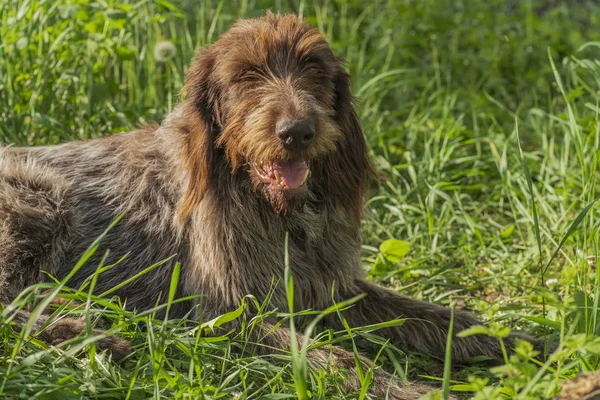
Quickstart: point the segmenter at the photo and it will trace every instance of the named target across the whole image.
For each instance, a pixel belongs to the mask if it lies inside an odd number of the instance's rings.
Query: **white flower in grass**
[[[172,42],[168,41],[161,41],[156,44],[154,50],[154,56],[157,61],[161,62],[165,62],[175,57],[177,51],[175,46]]]
[[[16,43],[16,45],[17,49],[21,50],[27,47],[28,43],[28,39],[24,37],[25,38],[20,38]]]

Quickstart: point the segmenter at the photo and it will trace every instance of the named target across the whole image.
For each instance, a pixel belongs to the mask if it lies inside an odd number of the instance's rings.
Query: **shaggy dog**
[[[47,273],[58,278],[65,277],[91,243],[121,214],[126,215],[103,239],[99,250],[68,283],[76,288],[93,275],[105,252],[111,250],[103,265],[114,263],[128,252],[128,257],[98,277],[95,292],[102,293],[161,260],[174,256],[165,264],[117,291],[130,309],[145,310],[166,299],[175,262],[182,263],[177,297],[198,296],[198,301],[189,300],[173,304],[170,317],[183,317],[194,309],[194,317],[207,320],[237,308],[245,295],[252,294],[262,301],[269,296],[271,309],[288,310],[284,280],[285,254],[288,250],[294,282],[294,310],[323,310],[337,303],[360,295],[364,296],[340,314],[353,326],[365,326],[405,317],[406,322],[377,331],[396,345],[403,345],[440,357],[445,351],[451,313],[448,308],[409,299],[365,279],[360,257],[361,241],[360,222],[366,185],[375,174],[369,160],[366,144],[353,104],[349,78],[323,36],[294,15],[267,15],[260,19],[240,20],[214,44],[202,50],[190,68],[184,90],[186,99],[160,124],[103,138],[48,147],[4,148],[0,154],[0,302],[6,304],[29,285],[47,280]],[[452,339],[452,358],[458,363],[478,355],[498,357],[502,354],[497,340],[483,335]],[[416,384],[403,385],[376,369],[371,394],[405,400],[418,397],[432,388]],[[355,355],[336,347],[320,347],[308,353],[312,367],[323,368],[330,362],[353,371]],[[255,338],[273,351],[289,349],[292,338],[289,330],[265,320],[263,332]],[[86,330],[83,322],[65,318],[46,330],[46,339],[53,344]],[[480,322],[466,312],[455,312],[454,333]],[[105,343],[117,356],[128,348],[121,339],[112,339]],[[344,329],[336,312],[322,321],[324,327]],[[345,381],[347,391],[360,387],[356,372]],[[512,346],[514,336],[505,341]]]

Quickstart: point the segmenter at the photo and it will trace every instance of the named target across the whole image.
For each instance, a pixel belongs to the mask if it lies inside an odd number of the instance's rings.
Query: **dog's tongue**
[[[282,161],[273,163],[273,169],[280,175],[282,183],[284,183],[287,187],[291,189],[295,189],[301,186],[304,182],[309,169],[305,161],[301,160],[291,160],[289,161]]]

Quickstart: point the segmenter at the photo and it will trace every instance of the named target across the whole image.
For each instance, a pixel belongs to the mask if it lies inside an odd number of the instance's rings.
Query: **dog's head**
[[[186,107],[198,115],[201,126],[188,132],[185,141],[189,178],[188,190],[181,212],[184,216],[195,207],[218,176],[215,170],[223,157],[233,174],[245,174],[251,181],[255,192],[271,203],[276,213],[291,213],[302,204],[310,190],[320,191],[323,197],[346,209],[360,219],[364,186],[372,171],[363,134],[354,109],[349,77],[321,34],[293,14],[282,16],[269,13],[264,18],[239,21],[214,44],[202,50],[189,71],[185,87]]]

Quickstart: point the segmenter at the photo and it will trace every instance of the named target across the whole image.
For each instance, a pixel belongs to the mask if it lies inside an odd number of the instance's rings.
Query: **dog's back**
[[[68,204],[68,183],[49,168],[38,164],[29,157],[8,149],[3,151],[0,160],[0,299],[2,303],[9,301],[27,285],[42,280],[41,271],[44,270],[52,274],[58,274],[60,267],[66,256],[62,251],[71,246],[65,245],[71,241],[72,212]]]
[[[97,291],[102,292],[130,278],[143,268],[174,255],[180,260],[186,255],[182,254],[181,236],[176,223],[176,210],[181,188],[174,179],[173,163],[168,161],[168,144],[162,136],[156,134],[157,126],[152,125],[130,133],[118,134],[105,138],[54,146],[31,148],[6,148],[1,151],[0,166],[0,301],[7,302],[27,286],[47,279],[46,273],[61,279],[68,273],[89,246],[120,214],[125,213],[123,219],[105,238],[97,251],[70,283],[71,287],[77,287],[93,274],[108,249],[125,249],[122,254],[110,253],[104,263],[109,266],[127,254],[127,257],[98,280]],[[123,289],[119,294],[126,298],[131,307],[146,308],[154,303],[153,294],[158,295],[166,282],[172,270],[173,261]]]

